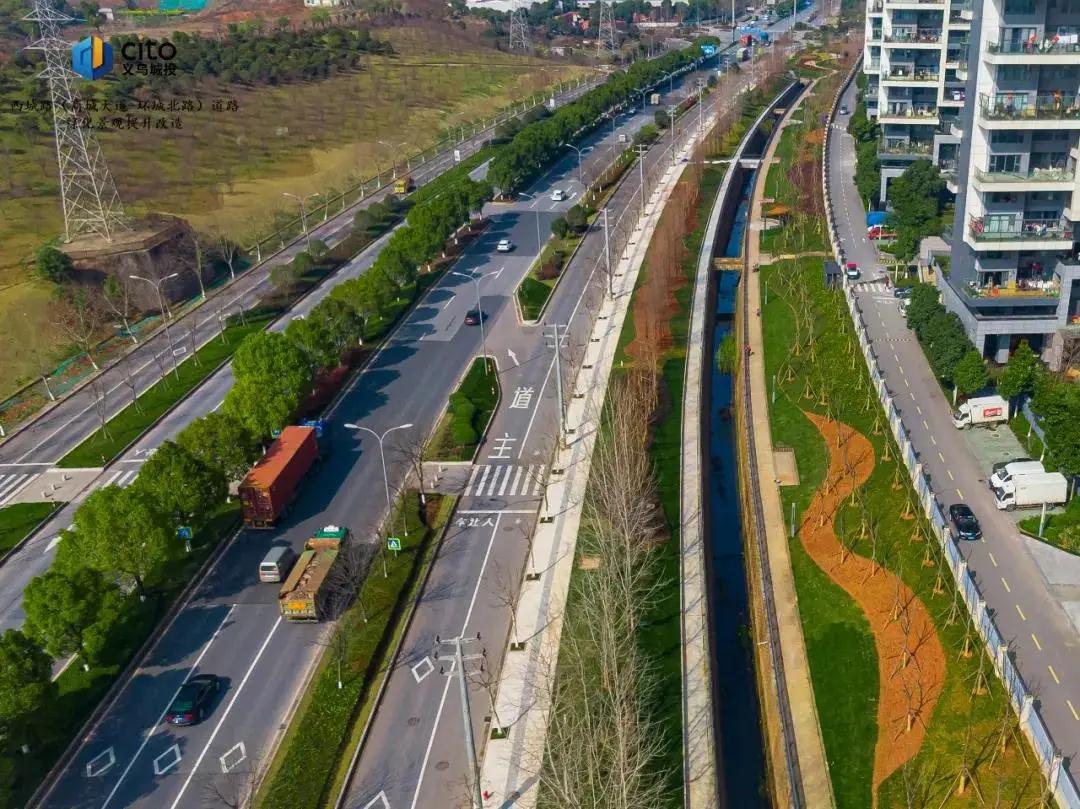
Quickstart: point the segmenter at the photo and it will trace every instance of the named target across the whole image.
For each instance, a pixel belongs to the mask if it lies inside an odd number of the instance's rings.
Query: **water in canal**
[[[724,804],[731,809],[764,809],[769,805],[764,796],[765,774],[764,749],[760,725],[753,656],[737,476],[733,407],[733,378],[719,369],[715,361],[723,337],[732,331],[739,272],[721,271],[714,280],[715,321],[710,361],[709,410],[709,470],[707,490],[712,553],[712,621],[718,702]],[[740,256],[748,197],[752,188],[753,174],[747,173],[724,257]]]

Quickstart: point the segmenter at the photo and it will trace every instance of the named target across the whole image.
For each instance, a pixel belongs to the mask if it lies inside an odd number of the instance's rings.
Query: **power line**
[[[39,24],[40,38],[26,48],[44,52],[46,66],[38,76],[47,80],[53,115],[66,241],[85,235],[95,234],[111,242],[116,231],[126,227],[123,206],[96,137],[81,116],[86,114],[82,100],[72,81],[77,75],[67,67],[72,47],[59,36],[59,26],[74,19],[54,9],[46,0],[35,0],[33,12],[23,19]]]
[[[598,56],[602,56],[606,52],[616,56],[618,51],[614,15],[612,3],[600,1],[598,36]]]
[[[530,51],[529,30],[526,8],[522,5],[516,5],[511,9],[510,26],[510,41],[509,46],[510,50],[519,49],[525,51]]]

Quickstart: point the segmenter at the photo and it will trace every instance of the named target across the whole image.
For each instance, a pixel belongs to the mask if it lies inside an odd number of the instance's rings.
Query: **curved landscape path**
[[[923,602],[892,572],[870,559],[845,549],[833,529],[835,514],[855,488],[866,482],[875,467],[874,448],[866,437],[849,426],[809,412],[803,412],[824,438],[830,455],[826,480],[814,495],[798,532],[804,547],[815,563],[857,603],[869,622],[874,639],[879,668],[878,735],[874,758],[873,793],[876,806],[878,786],[890,775],[917,754],[925,734],[925,730],[941,691],[946,670],[945,656],[933,622]]]

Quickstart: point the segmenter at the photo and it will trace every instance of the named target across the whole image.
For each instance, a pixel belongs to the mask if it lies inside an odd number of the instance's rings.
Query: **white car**
[[[509,252],[513,249],[513,245],[511,241],[506,238],[502,238],[498,243],[496,248],[497,252]]]
[[[551,193],[550,200],[557,202],[563,201],[566,199],[566,195],[564,191],[560,189],[554,189]]]

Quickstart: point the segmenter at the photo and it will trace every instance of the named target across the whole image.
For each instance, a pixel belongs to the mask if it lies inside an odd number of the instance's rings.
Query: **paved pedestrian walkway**
[[[745,275],[749,305],[749,329],[746,340],[750,350],[749,358],[754,439],[756,448],[756,464],[762,487],[760,494],[764,515],[767,550],[772,577],[773,595],[781,639],[781,650],[794,731],[805,806],[814,808],[835,806],[815,702],[790,558],[787,530],[775,463],[769,415],[761,316],[757,305],[760,300],[759,268],[761,261],[759,246],[767,172],[758,172],[751,206],[750,223],[753,237],[747,240],[747,266],[751,270]],[[771,159],[780,140],[783,123],[767,150],[766,160]],[[786,114],[784,124],[799,108],[814,84]]]

